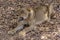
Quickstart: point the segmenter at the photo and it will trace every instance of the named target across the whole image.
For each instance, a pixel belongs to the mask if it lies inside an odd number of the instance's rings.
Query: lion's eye
[[[19,21],[23,21],[24,19],[25,18],[21,17],[20,16]]]

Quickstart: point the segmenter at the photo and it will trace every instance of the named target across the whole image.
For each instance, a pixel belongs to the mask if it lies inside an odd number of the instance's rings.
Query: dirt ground
[[[60,40],[60,0],[0,0],[0,40]],[[52,3],[54,3],[53,6],[53,14],[51,16],[51,23],[47,22],[42,23],[38,25],[35,25],[37,26],[33,28],[33,29],[29,27],[27,27],[20,31],[12,35],[8,34],[9,29],[10,30],[14,30],[12,29],[16,28],[19,23],[20,19],[20,13],[24,13],[23,12],[22,10],[21,12],[22,8],[26,7],[30,6],[28,7],[33,7],[34,8],[38,6],[40,5],[38,4],[48,4],[48,5]],[[29,28],[30,28],[30,29],[29,30]],[[26,31],[26,32],[25,33],[25,31]]]

